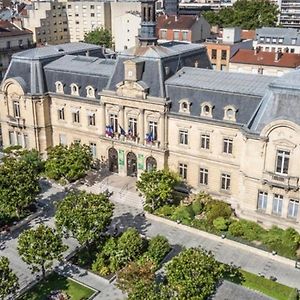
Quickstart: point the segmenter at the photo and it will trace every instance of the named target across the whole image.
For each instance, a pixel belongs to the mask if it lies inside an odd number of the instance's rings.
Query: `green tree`
[[[185,250],[171,260],[169,264],[166,265],[166,275],[169,288],[173,291],[174,295],[177,295],[176,299],[189,299],[202,300],[206,299],[215,291],[216,285],[223,276],[224,269],[220,263],[216,261],[212,254],[203,250],[194,248],[190,248]]]
[[[58,145],[52,148],[48,149],[48,158],[45,164],[45,172],[48,177],[55,180],[59,180],[63,179],[71,182],[76,180],[82,177],[86,174],[86,171],[90,169],[92,160],[92,154],[89,146],[78,143],[72,143],[70,146]]]
[[[128,300],[141,300],[139,299],[148,300],[169,300],[171,299],[174,300],[179,298],[173,298],[172,293],[168,287],[162,284],[157,284],[154,282],[150,283],[142,281],[138,281],[134,286],[132,290],[128,295]]]
[[[210,11],[202,13],[204,16],[211,25],[218,25],[221,27],[226,27],[237,26],[243,29],[254,29],[259,28],[265,26],[276,26],[278,15],[278,6],[272,3],[268,0],[237,0],[232,7],[223,8],[218,12],[214,12]]]
[[[142,193],[146,200],[145,208],[150,210],[154,210],[166,204],[168,199],[170,198],[173,192],[174,188],[180,181],[179,176],[176,174],[167,170],[153,170],[149,172],[147,171],[142,173],[140,178],[136,184],[138,190]]]
[[[0,214],[3,215],[20,218],[24,212],[25,208],[34,202],[35,198],[39,191],[39,171],[38,166],[42,165],[39,155],[36,151],[24,151],[16,150],[16,152],[8,154],[3,160],[3,164],[0,165]]]
[[[141,281],[145,284],[150,284],[154,281],[155,275],[155,265],[152,261],[148,261],[141,264],[137,262],[132,262],[125,266],[124,268],[117,272],[117,286],[123,291],[129,293],[133,291],[137,283]]]
[[[112,35],[110,30],[103,28],[96,28],[96,29],[87,33],[85,33],[84,38],[84,42],[92,44],[100,45],[100,46],[104,45],[107,48],[111,48],[112,46]]]
[[[106,228],[110,224],[113,213],[113,204],[111,203],[106,195],[102,194],[97,195],[81,191],[82,192],[71,193],[66,196],[62,201],[58,203],[55,215],[55,220],[58,230],[61,231],[69,232],[78,240],[81,245],[86,245],[88,250],[91,242],[99,237],[99,236]]]
[[[48,269],[53,265],[53,261],[61,259],[63,252],[67,250],[68,247],[62,243],[61,236],[53,229],[42,224],[37,227],[37,228],[24,231],[20,236],[18,242],[18,251],[23,261],[30,265],[33,273],[41,271],[44,279],[47,268]]]
[[[9,266],[9,261],[7,257],[1,256],[0,259],[0,299],[3,299],[10,295],[14,295],[19,287],[18,279],[15,273],[11,270]]]

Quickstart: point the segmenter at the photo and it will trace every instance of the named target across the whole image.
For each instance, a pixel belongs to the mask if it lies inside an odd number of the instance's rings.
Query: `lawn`
[[[256,275],[245,271],[241,270],[242,273],[245,281],[244,280],[241,284],[246,287],[260,292],[275,299],[281,300],[294,299],[298,299],[296,298],[289,298],[291,294],[295,292],[295,289],[292,288],[284,285]]]
[[[36,285],[24,295],[18,299],[23,300],[42,300],[46,299],[47,295],[49,295],[51,291],[56,290],[60,290],[65,292],[69,295],[71,300],[79,300],[88,299],[94,292],[94,291],[68,278],[61,276],[56,273],[53,273]]]

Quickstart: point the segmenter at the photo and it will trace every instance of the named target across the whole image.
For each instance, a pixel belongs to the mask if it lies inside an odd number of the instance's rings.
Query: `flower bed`
[[[273,251],[282,256],[292,259],[297,259],[297,251],[300,245],[300,235],[295,229],[291,228],[284,230],[275,226],[268,230],[263,228],[257,223],[250,221],[236,218],[229,204],[222,201],[214,200],[208,194],[200,193],[193,198],[190,202],[181,204],[177,206],[173,205],[165,205],[152,212],[156,215],[161,216],[180,223],[217,235],[223,235],[233,240],[267,251]]]

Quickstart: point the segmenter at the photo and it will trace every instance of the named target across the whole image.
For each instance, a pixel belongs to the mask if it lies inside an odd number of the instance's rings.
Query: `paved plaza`
[[[96,183],[83,182],[76,184],[77,188],[86,190],[95,193],[99,193],[106,190],[113,192],[111,199],[115,205],[115,209],[111,229],[117,227],[120,232],[129,227],[136,227],[143,234],[150,237],[160,234],[166,236],[175,249],[179,251],[184,247],[195,247],[200,246],[213,252],[217,260],[226,263],[232,262],[247,271],[257,274],[262,274],[266,277],[274,276],[283,284],[300,289],[300,270],[294,268],[293,262],[286,259],[282,259],[257,249],[246,246],[205,233],[194,229],[155,217],[144,216],[142,200],[135,189],[135,180],[131,178],[112,175],[99,182],[95,179]],[[42,181],[42,191],[39,202],[45,207],[43,215],[35,219],[26,226],[26,228],[33,227],[42,222],[50,226],[54,226],[54,212],[55,202],[64,198],[66,191],[64,187]],[[79,277],[80,272],[70,269],[64,266],[62,271],[76,279],[96,289],[100,293],[94,298],[98,300],[103,299],[120,300],[126,298],[119,289],[115,287],[114,283],[110,283],[91,273]],[[20,286],[24,287],[35,278],[27,266],[20,258],[17,252],[17,240],[20,230],[2,239],[1,243],[4,247],[0,254],[9,257],[13,269],[20,278]],[[266,300],[270,298],[226,282],[219,287],[214,299],[218,300],[233,299],[251,299]],[[78,244],[76,240],[69,238],[65,241],[69,247],[67,254],[74,250]]]

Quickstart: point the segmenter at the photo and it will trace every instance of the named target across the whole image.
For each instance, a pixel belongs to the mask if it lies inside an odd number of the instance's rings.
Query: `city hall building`
[[[1,85],[0,104],[0,117],[4,146],[19,145],[29,149],[34,148],[44,154],[49,146],[79,142],[90,145],[94,157],[106,161],[110,171],[125,176],[139,176],[144,170],[168,168],[179,172],[183,179],[196,190],[206,191],[215,197],[229,202],[239,215],[256,221],[266,226],[277,225],[284,227],[292,226],[300,231],[299,221],[300,131],[300,69],[280,77],[271,77],[254,74],[229,73],[212,70],[205,48],[198,44],[184,44],[172,42],[157,45],[154,0],[142,0],[142,16],[140,46],[127,50],[118,56],[116,60],[106,58],[100,47],[81,43],[73,43],[28,50],[14,55]]]

